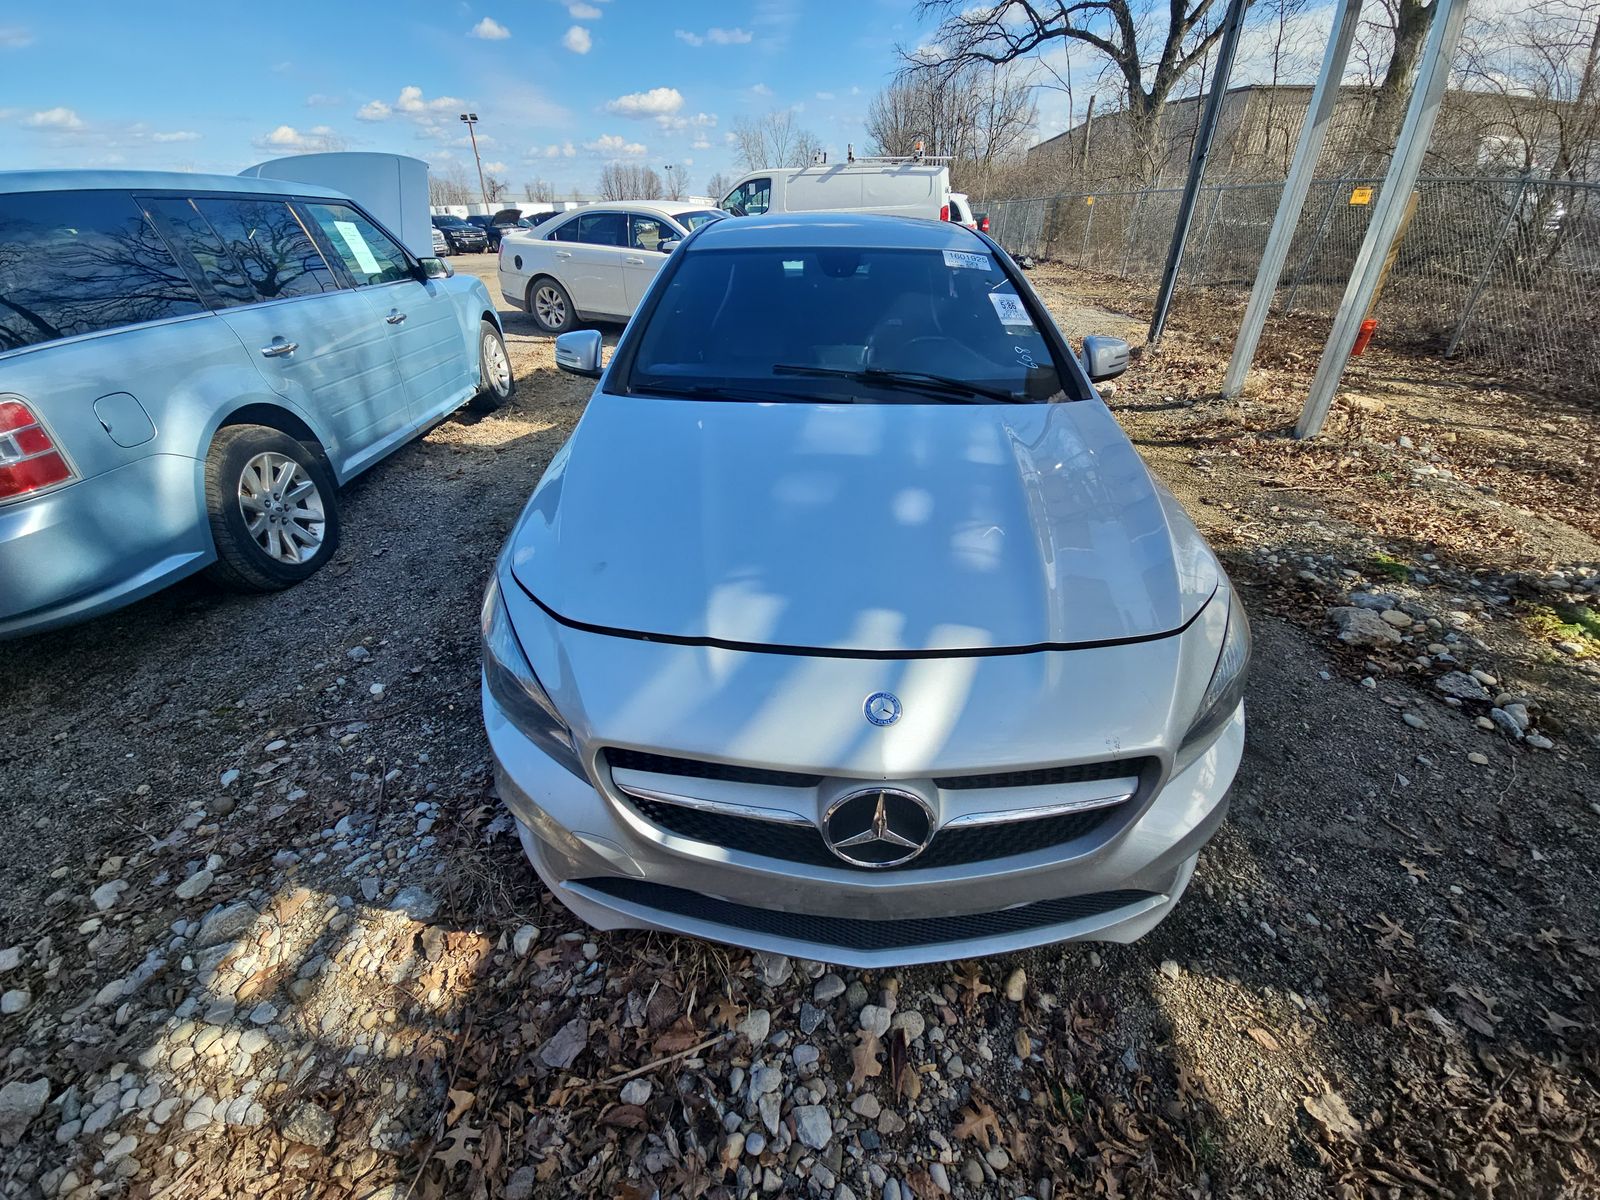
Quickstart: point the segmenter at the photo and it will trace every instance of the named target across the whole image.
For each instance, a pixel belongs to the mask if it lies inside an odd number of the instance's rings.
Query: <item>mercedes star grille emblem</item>
[[[867,719],[876,726],[888,726],[897,722],[902,714],[903,709],[900,699],[892,693],[880,691],[869,695],[864,702],[864,712]]]
[[[889,788],[872,788],[851,793],[836,801],[826,812],[823,831],[828,846],[837,857],[854,866],[877,869],[900,865],[913,859],[926,848],[935,830],[934,812],[928,803],[915,793]]]

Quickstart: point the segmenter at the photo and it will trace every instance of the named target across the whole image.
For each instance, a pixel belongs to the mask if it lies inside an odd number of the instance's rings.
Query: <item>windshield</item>
[[[1063,399],[1063,373],[1025,300],[989,253],[929,250],[762,248],[689,252],[677,264],[639,335],[622,391],[736,400],[877,403],[1030,403]]]
[[[698,210],[674,214],[672,219],[688,231],[692,232],[703,225],[729,215],[721,210]]]

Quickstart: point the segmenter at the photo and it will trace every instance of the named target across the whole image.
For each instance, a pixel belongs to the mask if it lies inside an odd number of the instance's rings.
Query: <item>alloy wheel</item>
[[[499,338],[486,330],[482,336],[481,359],[483,366],[484,380],[496,396],[504,398],[510,393],[512,379],[511,370],[505,349]]]
[[[549,328],[559,328],[565,325],[567,319],[566,304],[561,294],[548,284],[537,289],[534,296],[535,312],[540,321]]]
[[[323,499],[316,484],[301,464],[285,455],[275,452],[265,452],[250,458],[241,473],[237,491],[239,505],[249,535],[269,557],[281,563],[300,564],[315,556],[322,544],[326,516]]]

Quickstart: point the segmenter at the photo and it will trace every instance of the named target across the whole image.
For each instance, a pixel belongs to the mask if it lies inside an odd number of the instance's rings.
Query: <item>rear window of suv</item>
[[[0,194],[0,351],[141,323],[191,315],[205,311],[193,287],[129,193],[110,191],[54,191],[50,192]]]

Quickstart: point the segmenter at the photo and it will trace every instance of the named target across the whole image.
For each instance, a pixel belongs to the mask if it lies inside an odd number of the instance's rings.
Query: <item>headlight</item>
[[[539,682],[516,636],[495,577],[486,591],[481,612],[482,650],[485,675],[490,694],[516,727],[550,757],[578,777],[587,780],[576,749],[573,735]]]
[[[1230,597],[1230,604],[1222,648],[1210,681],[1199,706],[1197,714],[1175,756],[1173,774],[1183,771],[1210,748],[1239,705],[1243,697],[1251,644],[1248,618],[1242,605],[1236,598]]]

